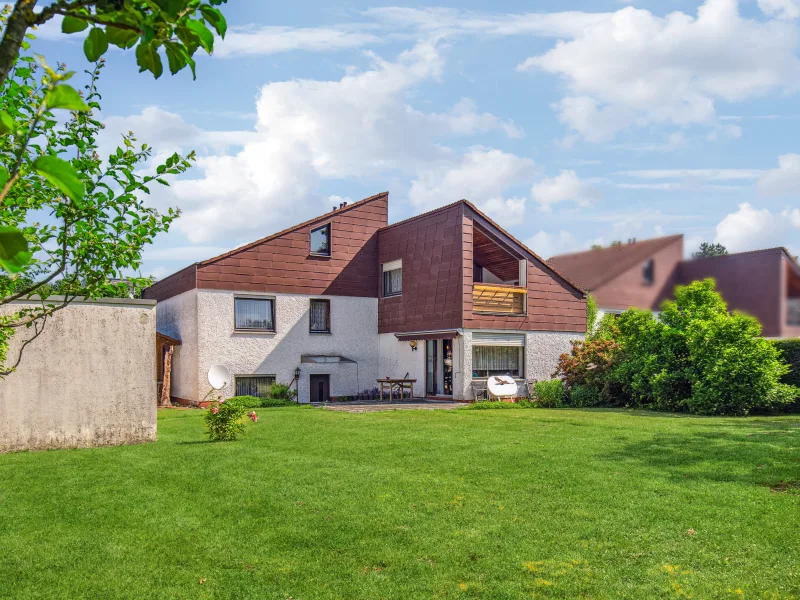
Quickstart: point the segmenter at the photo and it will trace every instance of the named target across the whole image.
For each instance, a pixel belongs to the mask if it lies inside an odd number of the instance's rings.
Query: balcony
[[[478,313],[517,315],[526,315],[526,300],[527,289],[510,285],[473,283],[473,312]]]

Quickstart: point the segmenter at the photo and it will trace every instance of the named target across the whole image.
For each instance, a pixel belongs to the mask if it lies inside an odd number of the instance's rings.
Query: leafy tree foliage
[[[594,329],[596,324],[598,312],[598,306],[596,300],[592,294],[587,295],[587,334],[592,332]]]
[[[188,66],[195,75],[195,62],[193,57],[198,49],[202,49],[209,54],[213,53],[214,36],[212,29],[221,37],[225,36],[227,26],[225,18],[217,7],[228,0],[56,0],[36,12],[37,0],[15,0],[0,45],[0,84],[6,79],[20,53],[29,44],[24,39],[29,28],[42,25],[58,15],[62,15],[62,31],[67,34],[87,33],[83,45],[85,56],[91,62],[96,62],[106,53],[110,45],[125,49],[135,48],[135,56],[141,71],[150,71],[157,79],[163,72],[162,50],[167,59],[168,68],[173,75]]]
[[[717,243],[711,243],[703,242],[700,246],[699,251],[693,254],[693,258],[707,258],[727,255],[728,252],[724,245]]]
[[[149,283],[149,278],[129,277],[126,284],[109,283],[140,267],[142,250],[160,232],[166,231],[179,213],[171,208],[164,215],[144,201],[152,185],[168,185],[167,179],[187,171],[194,156],[172,155],[151,174],[140,174],[152,151],[146,144],[139,145],[132,133],[123,136],[121,145],[105,159],[98,154],[98,135],[103,126],[94,113],[100,109],[97,82],[104,65],[102,58],[88,74],[84,95],[64,83],[75,75],[60,66],[54,70],[41,60],[39,65],[24,55],[0,87],[0,122],[11,124],[0,132],[0,202],[5,240],[0,258],[8,274],[0,276],[0,377],[7,375],[20,363],[25,347],[41,333],[49,317],[79,296],[92,298],[123,293],[121,287],[139,289]],[[12,358],[8,356],[10,339],[16,335],[23,336]],[[55,110],[70,110],[68,121],[58,120]],[[35,298],[35,302],[18,307],[13,301]],[[47,299],[56,290],[65,296],[57,301]],[[14,246],[16,237],[22,237],[22,243]]]

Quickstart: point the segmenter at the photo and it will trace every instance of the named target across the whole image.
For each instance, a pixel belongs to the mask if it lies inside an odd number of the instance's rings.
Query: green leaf
[[[8,273],[19,273],[30,260],[32,255],[28,247],[28,243],[21,231],[13,227],[5,226],[0,226],[0,264]]]
[[[118,28],[111,25],[107,27],[106,32],[107,39],[109,43],[123,49],[128,49],[134,46],[140,35],[136,31]]]
[[[70,163],[57,157],[50,155],[46,155],[38,157],[33,164],[33,168],[66,195],[74,201],[78,201],[82,199],[85,193],[85,188],[76,171]]]
[[[137,63],[140,68],[140,72],[147,70],[151,71],[156,79],[160,77],[163,72],[163,66],[161,58],[156,47],[151,43],[141,42],[136,48],[136,55]]]
[[[47,92],[45,99],[45,103],[48,109],[55,109],[59,108],[74,111],[87,111],[91,109],[84,101],[80,95],[75,89],[68,85],[59,85]]]
[[[79,32],[84,30],[89,26],[88,22],[82,19],[73,16],[67,15],[62,21],[62,32],[68,34]]]
[[[224,38],[227,30],[227,23],[222,13],[217,9],[205,4],[200,6],[200,11],[203,17],[216,31],[221,38]]]
[[[166,42],[164,44],[170,70],[173,75],[174,75],[187,65],[186,57],[180,46],[171,42]]]
[[[12,117],[6,112],[0,109],[0,135],[4,135],[8,133],[14,133],[17,128],[16,123]]]
[[[84,42],[84,52],[87,59],[91,62],[96,62],[108,51],[108,40],[106,34],[102,29],[96,28],[92,28],[92,29]]]
[[[1,165],[0,166],[0,189],[1,189],[5,186],[8,181],[9,177],[9,174],[6,168]]]
[[[213,52],[213,48],[214,40],[213,35],[203,22],[191,19],[186,22],[187,28],[198,36],[201,45],[209,54]]]

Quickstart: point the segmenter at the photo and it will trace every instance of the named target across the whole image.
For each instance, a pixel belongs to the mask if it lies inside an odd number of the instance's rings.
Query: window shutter
[[[472,346],[494,346],[521,347],[525,347],[525,334],[519,334],[491,333],[486,332],[476,333],[472,334]]]
[[[402,259],[398,259],[390,262],[383,263],[383,272],[387,272],[402,268]]]

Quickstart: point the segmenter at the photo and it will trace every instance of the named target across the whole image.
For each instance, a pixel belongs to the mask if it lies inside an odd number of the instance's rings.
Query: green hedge
[[[778,340],[774,342],[776,347],[783,352],[782,357],[790,366],[791,371],[783,377],[782,382],[788,384],[800,387],[800,338],[794,338],[796,339]]]

